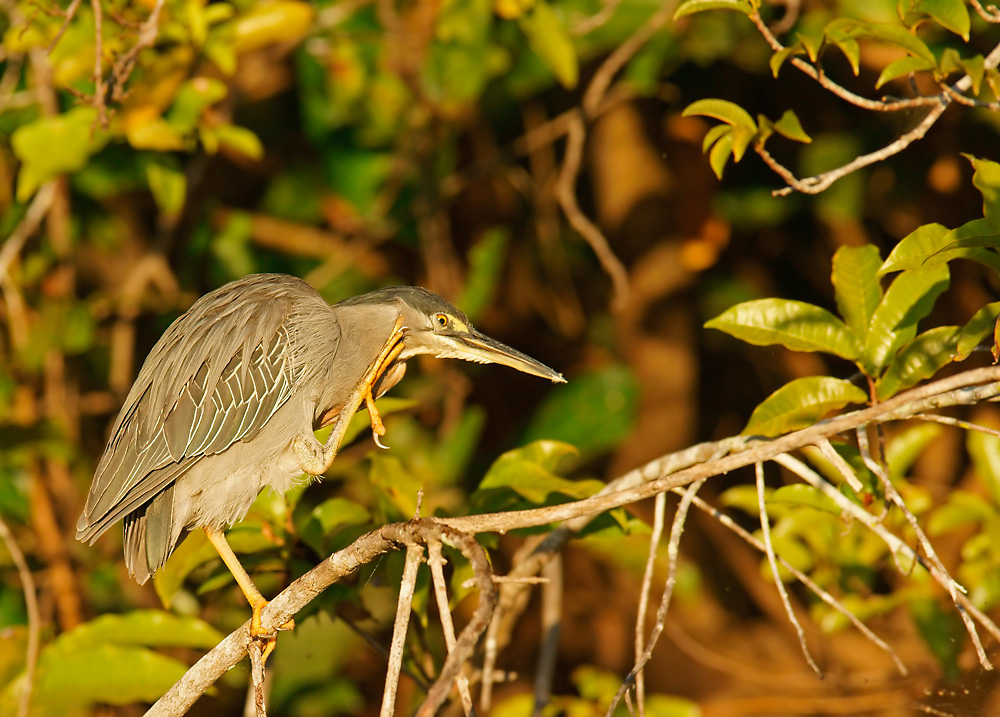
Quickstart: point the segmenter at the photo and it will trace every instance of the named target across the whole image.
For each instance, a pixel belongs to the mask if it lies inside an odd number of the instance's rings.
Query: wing
[[[138,508],[192,467],[202,457],[223,451],[237,441],[251,439],[290,397],[299,372],[289,332],[289,317],[301,310],[302,291],[307,291],[305,304],[327,307],[318,294],[298,279],[276,275],[258,275],[227,285],[203,297],[165,332],[146,360],[113,427],[109,443],[98,466],[85,509],[77,525],[77,538],[91,541],[122,516]]]

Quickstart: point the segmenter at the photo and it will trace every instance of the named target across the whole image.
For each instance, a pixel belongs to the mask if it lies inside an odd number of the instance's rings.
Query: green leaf
[[[962,58],[960,62],[962,69],[969,77],[971,81],[973,93],[977,96],[980,92],[983,80],[985,76],[985,58],[980,54],[967,58]]]
[[[954,490],[949,494],[945,503],[933,511],[927,523],[928,535],[939,536],[967,526],[977,525],[995,518],[996,514],[992,505],[982,496],[963,490]]]
[[[918,628],[920,634],[930,651],[938,660],[944,673],[944,680],[955,681],[961,673],[958,663],[958,659],[965,646],[967,635],[960,617],[952,610],[945,612],[940,604],[933,598],[914,599],[909,605],[912,617]]]
[[[901,240],[891,252],[877,273],[880,277],[892,272],[913,269],[926,268],[926,264],[930,258],[938,254],[945,246],[945,238],[949,233],[949,229],[940,224],[930,223],[919,227]]]
[[[858,339],[842,321],[828,311],[814,305],[796,301],[771,298],[740,303],[705,323],[705,327],[719,330],[752,344],[765,346],[779,344],[796,351],[824,351],[852,360],[858,356],[860,349]]]
[[[728,126],[724,126],[725,132],[713,146],[709,154],[709,162],[712,169],[717,178],[721,179],[726,165],[732,153],[733,141],[733,132],[732,128]]]
[[[533,504],[543,504],[552,493],[559,493],[575,498],[586,498],[597,492],[603,487],[599,481],[589,480],[573,481],[560,477],[554,472],[561,461],[567,456],[577,454],[574,446],[556,441],[537,441],[524,447],[506,452],[495,461],[484,477],[476,492],[480,493],[501,488],[509,488]]]
[[[499,226],[487,229],[468,252],[468,269],[466,282],[455,304],[474,322],[478,321],[493,299],[501,275],[505,266],[505,254],[510,241],[510,229]]]
[[[579,70],[577,55],[571,36],[548,2],[537,0],[532,13],[518,17],[518,23],[528,40],[530,47],[563,86],[568,89],[574,88],[578,81]]]
[[[553,439],[576,446],[583,456],[591,457],[618,445],[633,430],[640,391],[640,387],[630,369],[623,365],[611,365],[605,368],[577,375],[566,385],[548,392],[519,440],[526,442],[544,439]]]
[[[997,324],[997,318],[1000,314],[1000,302],[993,302],[978,310],[961,330],[956,347],[955,361],[964,360],[980,343],[985,337],[991,334],[996,334]]]
[[[860,66],[860,46],[855,38],[859,32],[857,26],[851,21],[847,23],[836,20],[826,26],[825,31],[826,39],[840,50],[848,61],[855,76],[859,76]]]
[[[741,433],[747,435],[775,436],[812,425],[831,411],[839,409],[850,403],[865,403],[868,397],[864,391],[848,381],[826,376],[816,376],[796,379],[781,387],[756,407],[747,424]]]
[[[937,437],[942,433],[943,429],[940,424],[930,423],[916,423],[907,425],[898,433],[893,435],[886,448],[886,463],[890,478],[904,477],[925,448]]]
[[[18,202],[27,202],[42,184],[59,175],[79,171],[88,163],[90,157],[102,149],[110,136],[98,126],[96,109],[80,106],[59,115],[41,118],[17,128],[11,136],[11,145],[15,154],[22,164],[18,177],[16,196]]]
[[[174,597],[181,589],[187,576],[197,568],[203,564],[214,559],[218,559],[218,554],[209,542],[202,530],[191,531],[187,536],[168,558],[166,563],[153,575],[153,582],[155,590],[162,604],[166,607],[170,607]]]
[[[806,507],[832,514],[839,517],[841,513],[840,509],[832,499],[813,486],[800,483],[782,486],[775,490],[767,500],[767,504],[781,504],[796,507]]]
[[[706,133],[702,142],[702,152],[708,152],[722,136],[731,133],[732,129],[729,125],[723,124],[719,124],[711,127]]]
[[[751,142],[757,133],[741,125],[733,126],[731,135],[732,137],[732,154],[735,161],[740,162]]]
[[[682,113],[685,117],[695,115],[712,117],[735,127],[743,127],[752,133],[756,133],[758,128],[750,114],[737,104],[722,99],[703,99],[690,104]]]
[[[187,671],[187,665],[174,658],[165,656],[144,648],[109,644],[98,644],[77,652],[67,653],[45,649],[41,653],[32,694],[32,707],[36,709],[90,705],[94,703],[125,705],[137,702],[154,702]],[[23,677],[9,687],[17,691],[23,686]]]
[[[769,63],[770,68],[774,77],[777,78],[781,68],[787,60],[793,56],[803,52],[801,45],[795,44],[784,48],[771,56]]]
[[[991,160],[978,158],[966,154],[965,157],[972,163],[974,170],[973,183],[983,196],[983,210],[984,218],[1000,226],[1000,163]]]
[[[674,20],[696,13],[713,10],[729,10],[738,12],[749,15],[752,9],[751,3],[746,0],[686,0],[676,10],[674,16]]]
[[[966,446],[977,478],[980,484],[984,486],[995,503],[1000,503],[1000,437],[976,430],[968,430],[966,436]],[[985,418],[980,418],[978,422],[987,427],[995,430],[1000,428],[995,421]]]
[[[848,326],[858,336],[864,336],[868,330],[872,318],[883,296],[882,288],[879,279],[879,268],[882,262],[878,248],[873,245],[866,245],[858,247],[842,246],[834,255],[832,263],[832,282],[835,292],[835,298],[838,310]]]
[[[899,351],[885,372],[876,383],[876,393],[879,400],[884,400],[930,376],[952,361],[959,334],[958,326],[944,326],[931,329],[917,336]]]
[[[904,271],[893,281],[875,312],[871,322],[871,329],[866,335],[862,356],[866,371],[872,376],[878,375],[893,359],[897,351],[916,336],[918,322],[930,312],[938,296],[949,286],[949,272],[946,264],[929,269]]]
[[[373,453],[370,458],[371,464],[369,479],[373,487],[378,489],[383,499],[383,506],[390,519],[410,519],[415,515],[416,511],[418,493],[424,486],[421,480],[405,467],[401,460],[395,456]]]
[[[150,189],[157,207],[165,217],[176,217],[183,207],[186,195],[186,176],[177,163],[159,159],[148,164],[146,168],[146,174]]]
[[[898,78],[909,75],[916,72],[933,70],[935,67],[935,63],[919,57],[906,56],[892,62],[885,66],[876,81],[875,88],[878,89],[887,83]]]
[[[320,555],[326,555],[332,551],[328,538],[336,534],[346,527],[368,524],[372,520],[369,511],[359,503],[345,498],[336,497],[326,500],[315,507],[299,532],[300,539],[315,550]]]
[[[960,36],[968,42],[971,22],[969,13],[964,0],[920,0],[912,7],[916,11],[926,13],[943,27]]]
[[[778,121],[773,123],[773,129],[780,134],[788,139],[803,143],[812,143],[812,138],[804,131],[796,114],[791,110],[786,110]]]
[[[63,654],[85,651],[100,643],[155,647],[174,647],[209,648],[221,641],[226,636],[209,624],[197,618],[176,615],[162,610],[136,610],[128,613],[102,615],[61,635],[46,649]]]
[[[230,124],[223,124],[204,130],[201,135],[204,145],[205,137],[210,134],[213,138],[211,141],[254,160],[261,160],[264,155],[263,145],[255,133],[246,128]]]
[[[225,98],[228,93],[228,89],[225,83],[219,79],[202,76],[183,82],[178,89],[173,103],[165,116],[166,121],[175,129],[183,135],[190,135],[199,126],[204,110]]]
[[[881,23],[869,23],[861,35],[895,45],[905,50],[911,55],[924,60],[936,67],[936,59],[933,53],[925,43],[905,28],[896,25]]]

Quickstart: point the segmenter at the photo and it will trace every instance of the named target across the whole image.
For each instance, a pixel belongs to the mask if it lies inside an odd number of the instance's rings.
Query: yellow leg
[[[378,438],[385,435],[386,430],[375,405],[373,393],[374,385],[392,363],[396,361],[404,348],[402,341],[403,333],[402,318],[396,320],[393,332],[377,357],[373,365],[374,370],[369,371],[364,378],[364,387],[363,398],[369,415],[373,436],[377,444],[381,445]]]
[[[265,648],[264,652],[265,658],[273,649],[274,635],[270,635],[262,628],[261,619],[261,613],[268,603],[257,588],[226,540],[223,532],[205,526],[204,530],[208,538],[233,576],[252,609],[252,615],[250,633],[254,639],[267,639],[269,644]],[[294,620],[290,620],[279,628],[284,630],[294,629]]]

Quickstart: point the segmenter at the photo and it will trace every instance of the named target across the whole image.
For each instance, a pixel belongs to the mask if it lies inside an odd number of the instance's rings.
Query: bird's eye
[[[438,326],[443,328],[447,326],[449,321],[449,317],[443,313],[437,313],[434,318]]]

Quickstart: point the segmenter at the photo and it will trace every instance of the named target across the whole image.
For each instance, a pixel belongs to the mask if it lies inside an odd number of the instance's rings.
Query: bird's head
[[[380,304],[399,303],[405,328],[404,349],[399,359],[404,360],[417,355],[430,355],[440,358],[460,359],[480,363],[496,363],[559,383],[566,382],[561,374],[527,355],[476,330],[462,312],[433,292],[419,287],[403,286],[383,289],[346,302]]]

